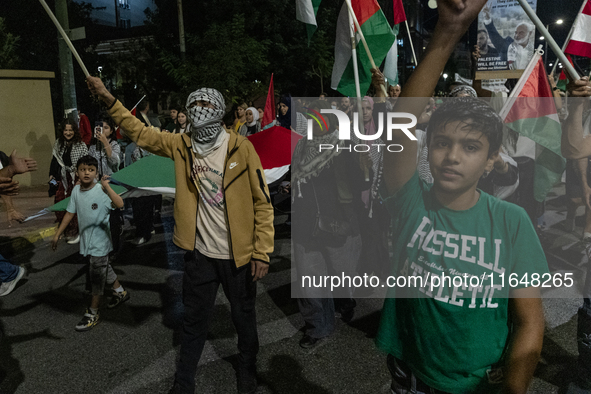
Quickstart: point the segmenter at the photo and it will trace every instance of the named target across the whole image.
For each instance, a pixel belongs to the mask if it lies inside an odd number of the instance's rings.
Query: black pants
[[[187,253],[185,260],[185,270],[183,282],[183,299],[185,310],[179,362],[177,368],[175,379],[175,388],[178,392],[187,393],[194,393],[196,371],[207,337],[209,319],[213,311],[218,288],[220,283],[230,303],[232,321],[238,334],[239,368],[254,369],[259,348],[255,309],[256,283],[252,279],[250,264],[237,269],[234,261],[209,258],[196,250]]]
[[[158,197],[150,195],[134,198],[132,199],[133,217],[136,228],[136,237],[143,237],[147,239],[151,238],[151,233],[154,228],[154,212],[156,199]]]

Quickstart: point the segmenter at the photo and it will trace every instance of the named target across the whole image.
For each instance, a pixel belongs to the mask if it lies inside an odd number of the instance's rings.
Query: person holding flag
[[[172,158],[175,165],[176,193],[174,208],[175,229],[172,242],[186,251],[183,284],[183,301],[185,308],[180,354],[172,393],[194,393],[196,371],[207,337],[209,320],[213,312],[218,288],[221,284],[229,301],[232,319],[238,335],[238,358],[237,379],[238,393],[254,393],[257,387],[256,372],[256,359],[259,348],[255,307],[256,282],[267,274],[274,240],[273,209],[261,162],[253,146],[246,138],[225,130],[222,125],[226,102],[220,92],[210,88],[201,88],[190,94],[186,102],[191,128],[191,135],[162,133],[141,123],[107,90],[99,78],[88,76],[87,83],[90,91],[105,103],[111,116],[139,146],[155,154]]]

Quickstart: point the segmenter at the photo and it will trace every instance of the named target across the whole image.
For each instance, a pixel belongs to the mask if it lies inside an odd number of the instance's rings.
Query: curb
[[[9,248],[13,253],[17,253],[29,247],[33,244],[46,238],[53,237],[57,231],[57,225],[52,226],[38,230],[33,231],[0,244],[0,248],[4,249]]]

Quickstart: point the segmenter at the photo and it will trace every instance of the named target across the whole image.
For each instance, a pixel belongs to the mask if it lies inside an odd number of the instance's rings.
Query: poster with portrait
[[[478,20],[477,45],[480,55],[477,65],[477,71],[481,76],[485,75],[489,78],[509,78],[511,73],[494,73],[499,71],[512,70],[522,70],[526,68],[534,52],[535,36],[535,29],[534,25],[517,0],[489,0],[479,15]],[[529,5],[536,11],[537,0],[528,0]]]

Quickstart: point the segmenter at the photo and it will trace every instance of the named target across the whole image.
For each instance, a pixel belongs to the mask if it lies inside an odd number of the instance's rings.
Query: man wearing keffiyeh
[[[273,250],[273,210],[259,157],[250,142],[244,137],[225,131],[221,122],[225,112],[225,101],[218,90],[207,88],[199,89],[190,94],[186,103],[192,134],[160,133],[144,125],[129,113],[117,99],[108,92],[99,78],[87,77],[87,83],[92,93],[98,96],[108,107],[108,112],[137,145],[157,155],[173,158],[175,164],[176,196],[174,208],[175,228],[173,240],[176,245],[188,251],[185,257],[185,270],[183,282],[183,301],[185,308],[183,334],[173,393],[194,393],[196,369],[207,338],[208,320],[212,313],[218,288],[221,284],[230,303],[232,319],[238,334],[239,350],[237,376],[239,393],[254,393],[256,389],[256,358],[259,347],[255,310],[256,281],[267,274],[270,254]]]

